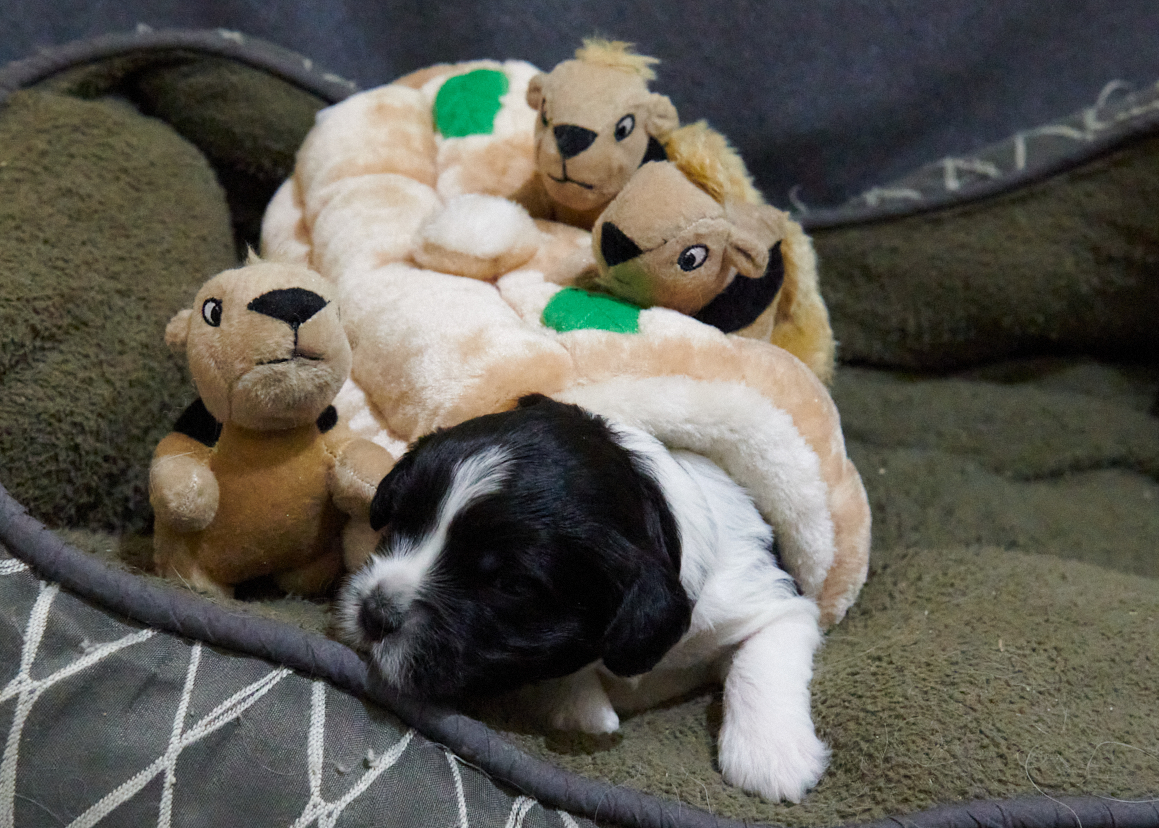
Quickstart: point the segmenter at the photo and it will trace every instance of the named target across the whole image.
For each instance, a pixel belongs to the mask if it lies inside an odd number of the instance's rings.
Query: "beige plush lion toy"
[[[329,283],[303,266],[252,261],[249,265],[221,273],[204,284],[190,309],[181,310],[166,327],[166,341],[174,350],[185,352],[200,396],[156,448],[150,471],[150,498],[155,514],[154,553],[157,572],[204,593],[229,596],[237,584],[261,576],[271,576],[284,591],[307,596],[324,593],[344,571],[340,535],[348,513],[365,513],[379,479],[393,462],[385,450],[366,440],[345,438],[332,401],[348,378],[352,354]]]

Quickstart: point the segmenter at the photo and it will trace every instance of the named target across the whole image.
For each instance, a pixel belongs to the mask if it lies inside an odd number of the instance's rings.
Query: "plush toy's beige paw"
[[[211,523],[217,511],[219,499],[219,488],[214,474],[204,463],[189,454],[156,456],[150,468],[150,501],[157,519],[178,533],[190,533],[203,530]]]
[[[526,263],[534,256],[545,239],[525,209],[511,201],[494,196],[470,194],[455,198],[429,216],[419,229],[417,243],[413,256],[416,263],[427,269],[489,281]]]
[[[343,530],[342,539],[343,560],[346,571],[352,573],[356,572],[364,566],[376,549],[381,534],[370,527],[367,518],[352,518]]]
[[[394,464],[394,458],[384,447],[363,438],[354,438],[344,445],[336,458],[330,483],[331,493],[336,506],[348,515],[364,518],[368,517],[370,504],[375,494],[378,484]]]

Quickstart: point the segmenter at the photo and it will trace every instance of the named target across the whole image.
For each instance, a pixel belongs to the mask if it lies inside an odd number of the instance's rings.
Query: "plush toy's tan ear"
[[[183,309],[171,318],[165,329],[165,341],[168,347],[176,353],[184,353],[186,349],[192,309]]]
[[[677,128],[679,124],[677,110],[668,97],[657,93],[651,93],[648,100],[645,127],[647,132],[654,137],[662,139]]]
[[[734,228],[730,236],[725,255],[726,262],[736,269],[737,274],[750,278],[757,279],[764,275],[768,265],[769,247],[765,245],[763,238],[739,228]]]
[[[531,78],[528,85],[526,97],[527,103],[532,109],[537,110],[541,107],[543,99],[543,85],[545,78],[544,73],[539,73]]]
[[[768,205],[732,200],[725,202],[725,216],[732,226],[728,254],[730,262],[740,274],[752,278],[759,278],[763,276],[768,265],[769,250],[784,236],[784,213]]]

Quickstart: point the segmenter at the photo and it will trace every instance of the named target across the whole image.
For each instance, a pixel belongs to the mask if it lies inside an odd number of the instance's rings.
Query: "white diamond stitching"
[[[321,794],[322,773],[324,754],[326,703],[326,684],[314,680],[312,689],[310,726],[307,738],[307,757],[310,798],[302,814],[294,823],[294,828],[304,828],[316,822],[318,828],[332,828],[346,807],[368,789],[379,776],[396,764],[415,735],[411,728],[385,753],[372,762],[368,771],[339,799],[331,803],[325,801]]]
[[[240,716],[291,672],[286,668],[279,668],[247,686],[220,704],[187,731],[183,730],[188,694],[192,693],[192,675],[196,672],[191,666],[174,725],[174,731],[177,735],[176,746],[171,742],[164,755],[106,795],[70,824],[69,828],[90,828],[122,804],[133,797],[161,772],[171,773],[182,750],[204,738]],[[194,644],[191,661],[200,658],[201,644]],[[163,825],[168,814],[163,811],[159,815],[159,826]]]
[[[49,612],[60,588],[40,581],[38,596],[33,606],[25,632],[19,672],[0,693],[0,705],[12,697],[17,697],[16,708],[0,765],[0,826],[7,828],[14,825],[16,776],[20,743],[24,726],[33,706],[44,692],[57,683],[93,665],[117,651],[149,639],[156,633],[152,630],[142,630],[112,642],[88,648],[82,657],[45,678],[32,680],[31,673],[47,625]]]

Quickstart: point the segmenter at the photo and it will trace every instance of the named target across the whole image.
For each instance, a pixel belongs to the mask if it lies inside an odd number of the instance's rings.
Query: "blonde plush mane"
[[[764,203],[763,197],[754,185],[742,158],[723,135],[709,127],[706,121],[702,120],[674,130],[665,140],[665,149],[669,158],[691,181],[718,201],[735,200],[758,204]]]
[[[646,81],[653,80],[656,75],[650,66],[659,63],[659,59],[638,54],[633,51],[633,44],[621,41],[611,41],[600,38],[585,38],[581,48],[577,49],[575,56],[580,61],[628,71],[637,74]]]

